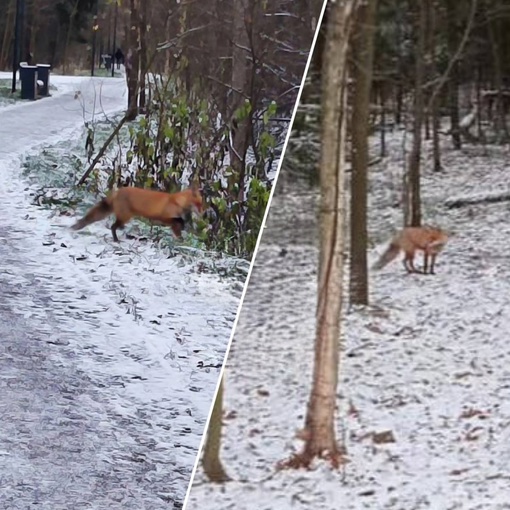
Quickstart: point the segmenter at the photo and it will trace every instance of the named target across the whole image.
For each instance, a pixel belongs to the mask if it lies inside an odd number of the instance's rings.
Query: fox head
[[[191,205],[197,212],[201,213],[203,210],[203,198],[199,188],[197,184],[193,183],[190,188],[189,190],[191,197]]]
[[[436,234],[434,238],[428,245],[428,246],[432,253],[438,253],[442,251],[448,241],[449,237],[447,233],[440,229],[436,229]]]

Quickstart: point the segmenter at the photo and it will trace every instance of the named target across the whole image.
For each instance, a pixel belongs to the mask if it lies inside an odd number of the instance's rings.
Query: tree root
[[[312,462],[316,459],[328,461],[333,469],[338,469],[349,462],[346,449],[343,446],[337,447],[332,451],[314,451],[307,446],[306,445],[304,451],[294,455],[287,460],[281,461],[277,464],[277,470],[294,469],[305,469],[310,470]]]

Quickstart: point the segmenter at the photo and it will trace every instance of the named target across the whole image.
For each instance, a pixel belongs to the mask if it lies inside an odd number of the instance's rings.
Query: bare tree
[[[321,201],[320,218],[321,232],[316,333],[315,357],[312,388],[308,405],[303,436],[305,443],[303,452],[284,463],[285,467],[308,467],[314,458],[327,458],[336,468],[342,460],[343,449],[337,445],[335,430],[336,393],[338,378],[340,319],[342,304],[343,251],[344,243],[344,161],[346,154],[346,62],[353,16],[357,5],[357,1],[338,1],[330,5],[322,74],[322,133],[320,171],[321,187]]]
[[[435,78],[438,70],[435,38],[436,22],[435,6],[433,0],[427,0],[428,26],[428,38],[427,45],[430,56],[428,70],[429,68],[429,79]],[[432,118],[433,159],[433,167],[435,172],[442,171],[441,163],[440,140],[439,136],[440,132],[440,122],[439,97],[436,95],[432,100],[430,104],[430,114]]]
[[[3,40],[2,45],[0,48],[0,67],[5,68],[9,63],[9,52],[11,48],[11,39],[13,35],[13,31],[16,8],[16,0],[11,0],[5,8],[4,15],[6,21],[4,30],[3,35]]]
[[[128,120],[134,120],[138,113],[139,80],[140,64],[140,45],[139,4],[139,0],[130,0],[129,14],[130,20],[126,27],[126,36],[128,49],[125,61],[126,76],[128,91],[128,110],[127,114]]]
[[[504,46],[501,27],[501,18],[492,16],[490,11],[486,13],[487,19],[487,26],[489,39],[492,52],[494,75],[494,84],[497,92],[496,101],[497,112],[495,125],[496,139],[500,142],[507,142],[509,138],[508,128],[506,120],[506,109],[504,104],[502,91],[504,87],[503,71],[504,65],[502,61],[501,47]],[[503,8],[500,4],[499,0],[492,0],[490,3],[494,12],[502,12]]]
[[[74,20],[78,12],[79,0],[76,0],[73,6],[70,16],[69,21],[69,25],[66,38],[66,41],[63,52],[63,70],[64,74],[67,74],[68,68],[68,59],[67,57],[70,45],[71,37],[74,30]]]
[[[368,142],[370,98],[373,70],[373,47],[375,28],[375,18],[377,6],[377,0],[369,0],[360,4],[357,14],[356,30],[353,31],[353,41],[352,45],[354,86],[352,116],[352,153],[351,210],[350,263],[350,303],[368,305],[367,246],[367,196]]]
[[[459,97],[458,93],[459,83],[459,62],[454,62],[448,84],[451,131],[453,146],[457,149],[461,148],[461,142],[459,122]],[[457,46],[457,28],[458,18],[457,14],[458,4],[455,0],[447,0],[446,5],[447,9],[448,31],[447,29],[448,52],[452,56]]]
[[[138,30],[139,34],[140,68],[140,80],[139,87],[140,91],[139,98],[139,106],[142,111],[146,108],[146,74],[148,70],[147,30],[148,18],[147,14],[148,6],[148,2],[141,2],[141,7]]]
[[[248,0],[234,0],[232,63],[232,90],[230,94],[230,114],[234,117],[237,110],[242,109],[243,104],[249,105],[251,98],[251,76],[248,61],[249,55],[248,50],[250,46],[249,35],[252,25],[252,17],[248,10],[249,4]],[[250,131],[249,112],[244,112],[233,120],[233,128],[231,132],[230,154],[232,165],[239,178],[238,199],[241,203],[244,199],[245,158],[249,143]]]
[[[404,209],[404,225],[421,226],[421,220],[420,173],[420,164],[422,140],[422,130],[424,118],[424,94],[423,90],[424,76],[424,61],[426,26],[426,0],[419,0],[418,4],[419,10],[417,25],[417,48],[416,53],[415,76],[413,131],[413,139],[411,152],[409,158],[409,165],[406,183],[405,197],[406,201]]]

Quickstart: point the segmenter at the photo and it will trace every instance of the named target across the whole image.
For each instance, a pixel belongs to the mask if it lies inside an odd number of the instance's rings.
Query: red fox
[[[119,242],[116,231],[123,228],[134,217],[142,217],[171,227],[175,235],[180,238],[184,223],[182,215],[193,210],[202,213],[203,205],[201,193],[195,185],[180,192],[169,194],[169,193],[132,187],[123,187],[113,192],[109,196],[104,198],[87,212],[85,216],[74,224],[71,228],[75,230],[79,230],[92,223],[102,220],[111,214],[115,214],[116,220],[111,228],[114,241]]]
[[[377,270],[382,268],[396,258],[401,250],[404,252],[403,264],[408,273],[414,272],[418,272],[414,266],[414,260],[415,252],[419,250],[424,252],[424,261],[423,274],[427,274],[429,255],[431,260],[430,269],[430,274],[434,274],[434,268],[435,260],[438,254],[444,247],[447,242],[448,236],[443,231],[438,228],[427,226],[421,227],[407,227],[401,230],[391,241],[389,246],[372,268]]]

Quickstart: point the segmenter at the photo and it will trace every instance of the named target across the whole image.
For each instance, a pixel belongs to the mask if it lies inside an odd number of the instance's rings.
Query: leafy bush
[[[272,182],[268,175],[270,169],[273,164],[276,139],[269,129],[269,120],[277,108],[273,102],[253,125],[253,142],[247,153],[243,172],[238,172],[230,165],[229,142],[230,130],[215,107],[193,92],[181,93],[172,82],[163,83],[156,81],[150,86],[151,98],[144,114],[129,125],[129,147],[125,154],[125,162],[119,166],[121,177],[117,179],[118,184],[157,189],[175,192],[193,180],[199,183],[203,191],[207,213],[194,224],[194,233],[207,249],[219,250],[234,255],[250,258],[253,252],[270,194]],[[237,121],[255,118],[248,101],[234,113]]]

